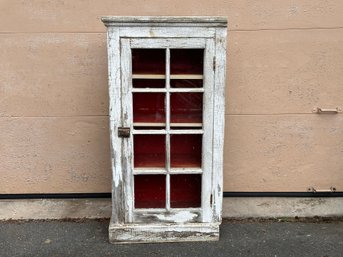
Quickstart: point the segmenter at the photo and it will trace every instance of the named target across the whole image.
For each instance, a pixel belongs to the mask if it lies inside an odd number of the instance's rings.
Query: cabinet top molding
[[[188,27],[227,27],[227,17],[221,16],[105,16],[101,18],[101,19],[105,26],[159,26],[163,27],[167,26]]]

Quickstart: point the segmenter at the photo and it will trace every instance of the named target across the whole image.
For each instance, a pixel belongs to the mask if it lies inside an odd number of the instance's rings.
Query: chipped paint
[[[139,17],[107,17],[102,19],[108,28],[109,87],[110,97],[111,145],[113,153],[112,160],[113,184],[112,188],[113,196],[113,212],[109,230],[111,242],[145,242],[214,240],[218,239],[219,225],[221,220],[222,196],[223,149],[224,117],[224,103],[226,43],[226,18],[220,17]],[[202,131],[203,137],[203,145],[213,146],[204,148],[202,155],[202,196],[201,207],[190,210],[170,208],[170,191],[167,183],[167,197],[165,209],[156,211],[152,208],[142,212],[134,209],[133,160],[133,137],[121,138],[117,135],[118,126],[132,128],[132,93],[131,48],[147,48],[145,47],[166,48],[167,64],[169,63],[169,48],[204,48],[204,77],[203,81],[204,109],[203,113],[204,119]],[[169,126],[170,120],[167,115],[166,124],[166,133],[169,134]],[[144,20],[142,24],[136,23],[138,18]],[[207,233],[202,228],[211,227]],[[167,71],[167,81],[171,78]],[[167,96],[167,114],[169,106]],[[219,61],[213,63],[215,57]],[[211,203],[211,195],[215,196]],[[197,224],[197,226],[189,226],[189,224]],[[150,225],[144,227],[144,223]],[[167,92],[169,87],[167,82]],[[169,145],[167,140],[167,150]],[[176,32],[175,25],[178,27]]]

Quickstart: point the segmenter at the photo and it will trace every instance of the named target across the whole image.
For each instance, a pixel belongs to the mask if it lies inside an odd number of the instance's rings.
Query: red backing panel
[[[203,98],[203,93],[171,93],[171,123],[202,123],[202,118]]]
[[[184,167],[196,167],[201,168],[201,163],[202,141],[202,135],[192,135],[187,134],[183,135],[170,135],[171,141],[171,167],[177,168]]]
[[[134,175],[134,186],[135,204],[135,208],[165,208],[166,204],[166,175]]]
[[[137,168],[141,167],[141,168],[145,167],[154,168],[165,168],[166,153],[165,146],[165,135],[134,135],[134,167]]]
[[[203,74],[203,53],[204,53],[203,49],[171,49],[170,52],[170,70],[171,74]]]
[[[171,87],[174,88],[200,88],[203,86],[203,82],[200,78],[200,80],[192,79],[171,79],[170,82]]]
[[[171,175],[170,178],[171,188],[170,194],[171,198],[170,200],[171,208],[180,208],[201,207],[201,174],[186,174],[184,175]]]
[[[161,123],[165,123],[165,93],[133,93],[133,122],[138,122]]]
[[[133,79],[133,87],[136,88],[164,88],[165,86],[165,80],[163,79]]]
[[[132,73],[135,74],[165,74],[166,67],[165,60],[165,50],[163,49],[132,49]]]

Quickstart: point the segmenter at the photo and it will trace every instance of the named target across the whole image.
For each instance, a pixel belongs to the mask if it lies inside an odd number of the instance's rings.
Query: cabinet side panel
[[[132,84],[131,58],[130,39],[124,38],[120,40],[121,48],[121,88],[122,96],[121,94],[122,108],[122,126],[130,128],[130,132],[133,128],[132,123],[132,96],[131,92]],[[122,164],[123,180],[125,185],[124,190],[124,194],[122,198],[124,202],[125,208],[125,222],[132,222],[132,214],[134,198],[133,181],[132,171],[133,171],[133,148],[132,131],[130,133],[130,137],[126,138],[122,138]]]
[[[120,125],[121,115],[121,98],[120,67],[120,53],[119,30],[114,28],[108,28],[108,55],[109,89],[109,95],[110,101],[109,106],[110,126],[111,148],[112,185],[112,222],[118,224],[124,223],[123,186],[122,168],[121,164],[122,152],[122,148],[120,140],[117,134],[118,126]]]
[[[203,176],[202,183],[202,194],[203,222],[211,222],[213,217],[212,218],[211,200],[212,188],[213,166],[212,162],[213,150],[212,146],[213,144],[213,118],[214,112],[213,108],[214,86],[214,64],[213,66],[215,48],[214,39],[206,39],[206,47],[204,55],[204,85],[205,89],[204,98],[203,120],[204,132],[203,138],[202,157]]]
[[[213,195],[212,199],[213,207],[213,217],[214,221],[221,221],[222,204],[223,192],[223,150],[224,142],[225,110],[225,98],[226,64],[226,28],[224,29],[221,28],[216,30],[215,44],[216,46],[216,58],[214,63],[215,69],[214,103],[214,115],[213,160]]]

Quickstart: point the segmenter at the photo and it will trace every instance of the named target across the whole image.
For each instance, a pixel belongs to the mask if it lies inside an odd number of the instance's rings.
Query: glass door
[[[121,39],[122,116],[123,126],[130,128],[130,137],[123,140],[123,154],[129,156],[123,162],[125,180],[126,202],[126,221],[135,223],[151,221],[160,222],[211,222],[212,156],[213,108],[213,39]]]

